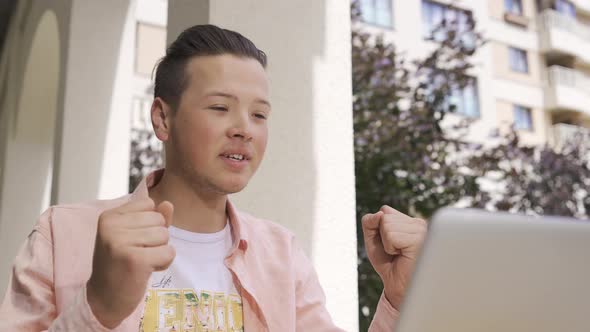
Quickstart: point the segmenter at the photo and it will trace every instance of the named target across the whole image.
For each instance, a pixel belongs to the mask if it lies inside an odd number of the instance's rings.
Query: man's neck
[[[222,195],[210,193],[204,193],[196,191],[183,178],[172,172],[166,170],[157,185],[149,190],[149,195],[154,201],[156,206],[165,200],[170,201],[174,206],[174,212],[172,225],[181,229],[193,232],[202,233],[212,233],[220,231],[225,227],[227,219],[226,211],[227,195]]]

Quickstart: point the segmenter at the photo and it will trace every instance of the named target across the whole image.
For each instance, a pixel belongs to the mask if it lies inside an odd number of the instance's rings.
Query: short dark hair
[[[164,57],[158,62],[155,77],[154,98],[160,97],[176,111],[179,104],[181,96],[187,86],[189,79],[185,69],[189,60],[196,56],[231,54],[236,56],[255,59],[266,69],[267,57],[265,53],[257,48],[252,41],[237,32],[208,24],[206,25],[195,25],[183,31],[167,49]]]

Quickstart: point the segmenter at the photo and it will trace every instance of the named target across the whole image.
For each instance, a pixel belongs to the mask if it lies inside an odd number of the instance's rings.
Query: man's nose
[[[241,138],[247,141],[251,140],[252,138],[250,127],[249,117],[247,112],[238,112],[240,113],[235,115],[232,121],[232,125],[228,131],[228,136],[232,138],[236,137]]]

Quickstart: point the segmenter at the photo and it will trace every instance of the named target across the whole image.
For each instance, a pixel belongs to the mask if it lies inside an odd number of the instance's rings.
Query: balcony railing
[[[563,85],[581,90],[590,94],[590,76],[584,74],[576,70],[565,67],[554,65],[556,66],[551,66],[548,70],[548,78],[550,86]]]
[[[553,131],[556,145],[562,146],[578,136],[586,139],[590,139],[590,129],[574,125],[566,124],[557,124],[553,126]]]
[[[554,28],[564,30],[576,35],[581,38],[590,41],[590,26],[579,22],[579,21],[574,18],[560,13],[554,10],[549,9],[544,11],[543,11],[540,17],[540,25],[543,30],[548,30]]]
[[[589,76],[578,70],[568,68],[559,66],[552,66],[548,69],[547,82],[545,89],[544,98],[545,105],[549,110],[562,111],[568,110],[582,113],[590,117],[590,76]]]

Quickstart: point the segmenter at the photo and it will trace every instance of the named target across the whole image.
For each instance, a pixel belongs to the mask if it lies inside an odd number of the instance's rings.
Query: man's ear
[[[160,97],[156,97],[152,103],[151,112],[151,119],[154,132],[159,140],[163,142],[167,141],[169,137],[170,133],[170,125],[172,118],[172,110],[170,106]]]

